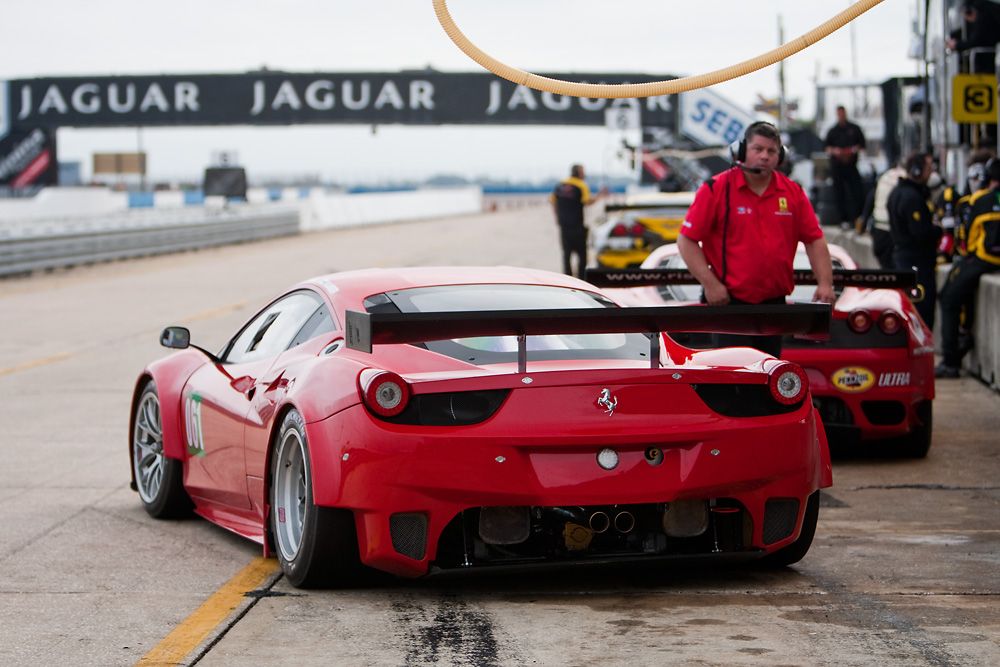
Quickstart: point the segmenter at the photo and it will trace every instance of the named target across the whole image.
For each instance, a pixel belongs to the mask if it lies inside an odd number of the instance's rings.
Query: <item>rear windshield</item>
[[[534,310],[618,307],[614,303],[599,295],[583,291],[549,286],[499,284],[495,285],[464,285],[417,288],[387,292],[369,297],[364,304],[367,312],[392,312],[411,313],[501,310]],[[648,361],[649,339],[641,334],[608,333],[603,334],[544,335],[527,337],[528,360],[617,359]],[[430,341],[418,345],[435,352],[479,365],[513,362],[517,361],[517,339],[513,336],[488,336]]]

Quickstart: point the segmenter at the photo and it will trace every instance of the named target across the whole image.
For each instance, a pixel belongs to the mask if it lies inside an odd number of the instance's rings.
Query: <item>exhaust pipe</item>
[[[603,533],[607,531],[611,525],[611,521],[607,513],[600,511],[594,511],[589,518],[589,527],[597,534]]]
[[[617,531],[624,534],[630,533],[635,528],[635,517],[631,512],[625,511],[621,511],[614,517],[614,526]]]

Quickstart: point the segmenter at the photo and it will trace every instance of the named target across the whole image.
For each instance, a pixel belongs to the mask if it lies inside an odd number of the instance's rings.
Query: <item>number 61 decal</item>
[[[188,455],[201,457],[205,456],[205,448],[202,427],[201,407],[202,403],[202,399],[200,395],[196,393],[191,393],[186,396],[184,403],[184,409]]]

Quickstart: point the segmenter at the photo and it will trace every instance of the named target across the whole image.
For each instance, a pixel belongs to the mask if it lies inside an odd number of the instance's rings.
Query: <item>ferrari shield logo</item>
[[[778,199],[779,213],[788,213],[788,203],[786,197],[779,197]]]
[[[862,367],[854,367],[850,366],[839,369],[831,375],[831,382],[836,389],[848,393],[858,393],[866,391],[874,385],[875,381],[874,373],[869,369]]]
[[[604,388],[601,392],[596,402],[598,407],[604,408],[608,416],[611,416],[618,404],[617,398],[611,393],[609,389]]]

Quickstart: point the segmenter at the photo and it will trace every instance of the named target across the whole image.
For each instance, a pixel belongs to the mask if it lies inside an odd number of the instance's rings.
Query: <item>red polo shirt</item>
[[[724,283],[732,297],[750,303],[758,303],[790,294],[794,288],[793,261],[798,242],[809,243],[823,237],[816,214],[801,187],[782,174],[774,172],[764,193],[758,196],[750,189],[741,170],[731,169],[715,176],[711,187],[707,182],[700,187],[682,225],[681,234],[701,244],[707,260],[716,276],[722,280],[722,252],[724,228],[727,236],[726,249],[727,268]],[[729,225],[724,225],[729,199]]]

